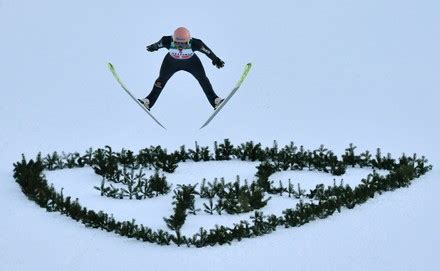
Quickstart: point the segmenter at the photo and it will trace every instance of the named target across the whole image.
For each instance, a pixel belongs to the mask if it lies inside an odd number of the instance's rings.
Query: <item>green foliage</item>
[[[155,147],[151,146],[150,148],[146,148],[140,151],[137,157],[137,164],[143,167],[151,169],[153,168],[157,170],[162,170],[169,173],[173,173],[177,166],[178,160],[180,156],[175,154],[168,154],[166,149],[163,149],[159,146]]]
[[[249,141],[251,142],[244,143],[237,147],[236,154],[238,158],[244,161],[264,161],[266,157],[266,152],[262,149],[261,144],[261,143],[256,144],[255,145],[253,141]]]
[[[215,160],[219,161],[224,160],[231,160],[234,154],[234,147],[229,140],[230,139],[225,139],[223,144],[218,145],[216,140],[214,143]]]
[[[219,183],[216,179],[212,184],[203,179],[199,194],[201,198],[208,198],[209,202],[203,204],[205,212],[212,215],[216,211],[219,215],[224,211],[230,214],[235,214],[244,213],[263,208],[271,198],[265,198],[266,192],[257,184],[253,182],[250,186],[245,179],[244,185],[241,185],[238,175],[236,182],[225,183],[223,178]],[[217,202],[213,203],[216,196]]]
[[[213,160],[208,147],[200,147],[196,141],[195,143],[195,150],[190,149],[188,154],[188,158],[196,162],[203,161],[208,161]]]
[[[124,167],[119,179],[115,180],[115,178],[108,180],[109,186],[106,185],[106,179],[103,177],[100,187],[95,186],[94,188],[100,192],[102,197],[103,196],[119,199],[129,198],[127,199],[139,199],[151,198],[170,193],[171,186],[168,183],[165,176],[161,175],[157,172],[153,175],[147,178],[141,169],[136,172],[134,168],[129,169]],[[115,188],[111,182],[115,182],[125,186],[124,188]]]
[[[119,162],[119,164],[120,164],[126,167],[137,168],[139,167],[139,165],[136,160],[136,157],[132,151],[128,150],[122,149],[120,153],[118,154],[117,154]]]
[[[166,180],[166,177],[162,174],[161,177],[157,171],[154,175],[150,176],[150,177],[147,182],[146,190],[147,192],[146,193],[147,197],[151,197],[168,194],[169,190],[170,191],[171,187]]]
[[[256,172],[257,182],[258,186],[262,188],[263,190],[268,192],[271,191],[272,182],[269,179],[270,176],[276,172],[279,171],[279,167],[271,162],[265,161],[258,166],[257,167],[257,174]]]
[[[413,180],[429,172],[432,168],[425,157],[418,158],[416,154],[409,156],[403,155],[397,159],[392,158],[390,154],[383,156],[379,148],[374,156],[367,151],[356,155],[356,147],[352,144],[346,149],[341,159],[322,145],[313,151],[305,150],[303,146],[297,147],[292,143],[280,149],[275,141],[272,147],[263,149],[260,144],[249,142],[236,146],[226,139],[222,144],[215,143],[213,155],[207,147],[199,147],[196,141],[195,150],[187,150],[183,145],[179,150],[170,154],[159,146],[143,149],[136,155],[131,151],[123,149],[120,153],[114,152],[109,146],[95,151],[90,149],[82,156],[78,153],[68,154],[55,152],[42,158],[41,154],[28,162],[23,154],[21,161],[14,163],[14,177],[27,197],[49,212],[58,212],[82,223],[87,227],[96,228],[131,238],[161,245],[173,244],[200,247],[229,244],[233,241],[267,234],[275,231],[277,227],[297,227],[317,219],[323,219],[345,208],[353,208],[385,192],[409,186]],[[179,185],[174,189],[173,214],[163,220],[172,233],[162,230],[155,231],[134,221],[117,221],[112,215],[87,209],[80,204],[79,200],[64,195],[62,188],[58,193],[53,186],[49,186],[44,176],[44,170],[54,170],[90,166],[102,178],[101,185],[95,188],[104,196],[115,198],[144,199],[169,193],[171,188],[164,175],[160,175],[159,171],[174,172],[179,162],[190,160],[196,161],[227,160],[261,161],[257,167],[256,180],[249,184],[246,180],[242,183],[239,177],[233,182],[226,182],[223,178],[208,182],[204,179],[200,185]],[[293,184],[290,179],[286,186],[280,181],[277,186],[269,177],[277,171],[306,169],[326,172],[336,176],[344,174],[347,167],[367,167],[373,169],[373,173],[364,178],[359,185],[353,188],[341,182],[326,187],[321,184],[308,192]],[[201,229],[192,236],[182,236],[181,229],[189,215],[197,215],[200,210],[195,205],[197,197],[208,200],[203,203],[204,213],[212,215],[227,213],[233,214],[253,212],[248,221],[241,221],[230,227],[216,225],[213,229]],[[300,200],[295,207],[284,210],[281,216],[265,215],[260,211],[272,197],[267,195],[285,196]],[[383,176],[378,174],[375,169],[384,169],[389,171],[389,175]],[[155,174],[148,177],[144,174],[145,169],[155,170]]]
[[[118,169],[118,156],[112,151],[111,147],[108,146],[104,149],[98,149],[93,155],[91,162],[94,170],[96,174],[100,175],[107,179],[113,179],[117,176],[119,176],[120,172]]]
[[[43,176],[44,165],[41,159],[40,153],[35,161],[31,159],[28,163],[25,157],[23,154],[21,162],[14,163],[14,172],[13,176],[17,182],[21,187],[22,192],[30,199],[35,201],[39,199],[43,195],[46,193],[44,188],[47,187],[47,183]]]

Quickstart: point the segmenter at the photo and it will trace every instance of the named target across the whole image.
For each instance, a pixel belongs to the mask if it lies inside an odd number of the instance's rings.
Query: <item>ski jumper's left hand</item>
[[[223,61],[219,58],[217,57],[213,59],[212,62],[213,65],[220,69],[220,68],[224,67],[224,63],[225,65],[224,61]]]

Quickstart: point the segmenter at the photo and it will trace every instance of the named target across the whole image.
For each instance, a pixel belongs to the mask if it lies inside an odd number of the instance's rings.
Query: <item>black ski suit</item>
[[[153,88],[147,97],[149,101],[149,107],[151,108],[155,103],[166,84],[173,74],[182,70],[191,73],[197,80],[201,86],[208,100],[213,107],[215,107],[214,100],[219,97],[214,91],[210,82],[206,75],[204,68],[198,56],[194,52],[199,51],[205,54],[211,59],[213,64],[219,68],[223,67],[224,62],[217,57],[200,39],[192,38],[188,44],[183,47],[187,48],[178,47],[173,41],[172,36],[163,36],[161,40],[146,47],[148,51],[155,51],[161,48],[167,48],[169,51],[164,58],[160,69],[160,73],[154,84]]]

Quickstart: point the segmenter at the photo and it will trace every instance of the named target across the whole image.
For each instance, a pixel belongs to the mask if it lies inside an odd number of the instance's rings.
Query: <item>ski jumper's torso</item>
[[[164,47],[169,50],[169,55],[175,59],[182,60],[189,59],[194,56],[196,51],[202,52],[204,54],[212,60],[217,56],[206,46],[202,40],[195,38],[191,38],[188,44],[184,46],[184,48],[177,46],[174,42],[172,36],[163,36],[159,42],[157,42],[159,48]]]

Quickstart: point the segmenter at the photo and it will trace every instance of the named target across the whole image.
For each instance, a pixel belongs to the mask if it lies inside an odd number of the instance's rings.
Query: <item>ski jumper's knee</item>
[[[163,81],[159,79],[157,79],[154,84],[154,88],[155,87],[162,89],[164,85]]]

